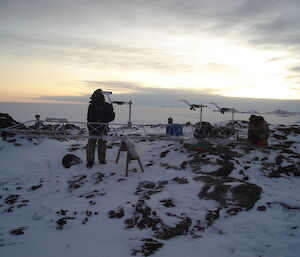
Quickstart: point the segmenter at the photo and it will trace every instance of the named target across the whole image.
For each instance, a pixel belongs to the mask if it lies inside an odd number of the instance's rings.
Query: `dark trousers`
[[[94,163],[95,153],[96,143],[98,146],[97,148],[98,152],[98,158],[100,162],[104,162],[106,157],[106,141],[100,138],[99,139],[95,138],[90,138],[86,146],[87,160],[87,162],[91,162]]]

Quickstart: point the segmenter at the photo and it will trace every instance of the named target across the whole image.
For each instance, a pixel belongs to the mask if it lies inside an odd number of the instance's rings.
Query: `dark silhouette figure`
[[[94,160],[96,144],[98,144],[98,158],[101,165],[106,163],[105,157],[106,159],[106,141],[102,138],[108,134],[109,128],[107,123],[113,121],[115,117],[115,113],[114,113],[112,104],[105,102],[105,98],[101,89],[97,89],[90,98],[91,100],[88,109],[87,117],[89,134],[90,136],[94,136],[99,138],[89,138],[86,148],[87,156],[87,167],[91,168],[94,164]]]
[[[269,127],[267,123],[262,116],[251,115],[250,119],[249,117],[248,136],[248,141],[252,144],[259,146],[267,146],[268,144],[268,140],[270,133]]]

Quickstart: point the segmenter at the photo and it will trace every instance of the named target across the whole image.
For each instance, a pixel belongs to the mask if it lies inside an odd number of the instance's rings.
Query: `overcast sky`
[[[113,91],[119,97],[131,97],[145,103],[163,105],[178,102],[178,96],[202,100],[203,96],[214,99],[221,96],[300,100],[300,0],[123,0],[0,0],[0,84],[1,90],[0,101],[39,102],[79,102],[86,101],[93,90],[100,88]]]

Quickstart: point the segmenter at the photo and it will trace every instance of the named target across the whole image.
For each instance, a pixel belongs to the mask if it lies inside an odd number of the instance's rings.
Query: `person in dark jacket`
[[[268,146],[268,140],[270,133],[269,127],[267,122],[266,122],[262,116],[251,115],[250,119],[249,117],[248,136],[248,141],[252,144],[259,146],[264,146],[264,147]]]
[[[91,100],[88,109],[87,117],[89,134],[91,136],[105,136],[108,134],[109,128],[107,123],[113,121],[115,117],[115,113],[114,113],[112,104],[105,102],[105,98],[101,89],[97,89],[90,98]],[[87,158],[87,167],[91,168],[94,164],[94,160],[96,144],[98,144],[98,158],[100,164],[106,164],[106,141],[102,138],[89,138],[86,148]],[[95,124],[95,122],[99,123],[99,122],[107,124]]]

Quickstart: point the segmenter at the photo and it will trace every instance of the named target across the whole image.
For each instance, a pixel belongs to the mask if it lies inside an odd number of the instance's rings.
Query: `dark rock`
[[[257,209],[259,211],[266,211],[267,207],[266,209],[266,206],[258,206]]]
[[[98,184],[99,182],[103,181],[105,175],[104,174],[104,173],[97,172],[97,173],[92,174],[92,176],[91,176],[94,181],[94,184]]]
[[[77,197],[81,198],[90,199],[100,195],[101,196],[106,194],[104,193],[99,193],[99,191],[97,190],[93,190],[93,191],[85,193],[86,194],[82,194]]]
[[[175,205],[173,201],[173,199],[165,199],[160,201],[162,203],[163,203],[164,206],[169,208],[174,207],[175,207]]]
[[[152,211],[152,209],[148,206],[147,206],[143,200],[139,200],[135,207],[132,218],[129,218],[125,220],[126,228],[131,228],[136,227],[140,229],[150,228],[154,231],[158,230],[158,225],[163,223],[159,217],[158,217],[156,213]]]
[[[244,181],[232,178],[224,177],[200,176],[193,179],[197,181],[201,181],[205,183],[205,185],[199,194],[199,198],[214,200],[219,203],[220,208],[226,208],[229,215],[234,215],[241,211],[246,211],[252,208],[256,202],[256,201],[260,199],[262,188],[254,184],[249,183]],[[237,183],[237,185],[232,185],[232,183]],[[227,197],[230,195],[232,197]]]
[[[154,194],[162,192],[162,190],[168,183],[168,181],[159,181],[156,183],[148,181],[141,181],[138,186],[135,193],[137,195],[141,195],[143,199],[150,199],[151,195]]]
[[[300,211],[300,207],[296,206],[292,206],[288,204],[281,202],[278,203],[283,207],[288,210],[293,210]]]
[[[75,165],[79,164],[83,162],[80,158],[73,154],[67,154],[63,157],[62,162],[62,164],[65,168],[69,168],[73,165]]]
[[[21,195],[10,195],[4,199],[5,203],[9,205],[11,205],[17,202],[17,201],[20,196]]]
[[[280,172],[276,170],[277,171],[272,171],[268,176],[271,178],[280,178],[281,176]]]
[[[150,228],[154,233],[156,238],[166,240],[178,236],[187,234],[192,223],[189,217],[180,216],[168,214],[177,218],[181,221],[172,226],[166,225],[159,217],[156,212],[152,210],[149,206],[147,206],[144,200],[139,200],[134,209],[132,217],[125,220],[126,228],[132,228],[136,227],[140,229],[145,229]]]
[[[287,135],[292,134],[299,135],[300,133],[300,126],[298,125],[293,125],[291,126],[282,128],[278,128],[276,129],[286,134]]]
[[[30,191],[33,191],[38,189],[42,187],[42,184],[38,184],[40,185],[35,185],[30,188]]]
[[[59,230],[62,230],[64,225],[67,224],[67,219],[66,218],[62,218],[56,221],[57,224],[57,227],[55,227]]]
[[[4,128],[14,125],[18,124],[19,123],[15,121],[11,116],[6,113],[0,113],[0,128]]]
[[[249,180],[249,176],[245,176],[244,175],[243,180],[248,181]]]
[[[218,164],[223,166],[219,168],[219,169],[214,172],[209,173],[210,175],[217,176],[226,176],[230,175],[232,171],[234,168],[234,164],[230,162],[223,162],[225,161],[221,162],[219,160]]]
[[[151,161],[144,166],[147,167],[154,165],[153,161]]]
[[[62,215],[63,216],[67,214],[68,210],[64,210],[62,209],[56,212],[58,215]]]
[[[285,209],[293,211],[300,211],[300,207],[296,206],[294,206],[281,202],[267,202],[267,206],[270,207],[272,207],[274,205],[280,205]]]
[[[300,169],[299,165],[295,164],[293,164],[283,167],[279,167],[276,169],[272,169],[272,171],[268,176],[272,178],[278,178],[282,177],[282,175],[294,176],[296,177],[300,176]]]
[[[162,158],[166,156],[170,151],[171,150],[167,150],[163,152],[161,152],[160,157],[162,157]]]
[[[182,220],[173,227],[164,224],[163,223],[161,228],[155,232],[156,238],[167,240],[177,236],[186,235],[187,235],[190,227],[192,223],[190,218],[188,217],[180,217]]]
[[[79,149],[79,147],[70,147],[67,149],[69,152],[73,152]]]
[[[147,181],[143,181],[139,183],[139,187],[145,188],[149,189],[150,187],[151,189],[156,188],[156,183]]]
[[[20,124],[20,123],[14,120],[11,116],[6,113],[0,113],[0,129],[6,128],[15,125]],[[14,133],[4,132],[2,132],[1,135],[6,141],[7,137],[14,137],[15,135]],[[22,126],[22,129],[26,129],[26,127],[24,126]]]
[[[67,150],[71,152],[75,151],[79,149],[80,149],[81,145],[79,144],[72,144]]]
[[[117,209],[117,211],[112,210],[108,212],[109,219],[110,218],[114,218],[119,219],[123,217],[124,217],[125,213],[124,215],[124,208],[120,207]]]
[[[188,164],[188,161],[183,161],[180,166],[181,169],[184,170],[185,170]]]
[[[94,201],[89,201],[89,205],[92,206],[96,205],[96,202]]]
[[[72,220],[76,218],[74,217],[65,216],[65,214],[67,211],[65,213],[63,212],[58,212],[58,215],[64,216],[66,217],[61,218],[56,221],[57,226],[56,227],[57,230],[62,230],[65,225],[67,224],[67,220]],[[62,209],[61,211],[63,211]],[[76,216],[76,213],[75,214]]]
[[[132,251],[132,255],[135,256],[140,253],[141,254],[144,256],[149,256],[154,254],[159,248],[163,247],[164,244],[158,241],[151,238],[145,238],[141,240],[143,243],[141,247],[141,249],[133,249]]]
[[[82,223],[83,225],[87,223],[88,219],[86,216],[82,221]]]
[[[289,229],[297,229],[299,227],[297,226],[288,226]]]
[[[277,134],[273,134],[273,137],[278,140],[287,140],[287,136]]]
[[[187,179],[188,178],[183,177],[179,178],[180,177],[176,177],[171,180],[174,181],[178,183],[179,184],[188,184],[189,183]]]
[[[20,235],[24,234],[25,227],[24,229],[24,227],[20,227],[20,228],[15,229],[10,232],[11,234],[16,235]]]
[[[300,176],[300,170],[299,165],[293,164],[283,167],[280,167],[278,171],[282,174],[297,176]]]
[[[276,156],[275,161],[276,165],[280,165],[283,161],[285,158],[285,157],[281,155],[277,155],[279,156]]]
[[[220,208],[216,210],[209,210],[208,213],[207,213],[205,218],[206,222],[206,227],[207,227],[211,226],[214,222],[215,220],[219,219],[220,215],[220,210],[222,209]]]
[[[211,147],[208,151],[210,156],[211,155],[215,155],[222,158],[222,160],[218,160],[217,163],[223,167],[219,169],[221,170],[216,171],[215,177],[216,176],[228,176],[231,172],[234,167],[232,162],[229,160],[234,160],[234,158],[243,156],[241,154],[233,151],[226,146],[219,146],[217,147]],[[195,173],[202,173],[201,168],[203,165],[210,164],[216,164],[210,160],[209,156],[206,155],[202,156],[198,154],[194,154],[196,155],[193,155],[193,159],[189,161],[189,163]]]
[[[179,170],[181,169],[173,165],[169,165],[168,163],[160,163],[160,166],[164,168],[169,169]]]
[[[80,187],[86,182],[86,177],[88,176],[84,175],[77,175],[79,176],[74,176],[72,181],[68,181],[68,189],[71,191],[76,189]]]

